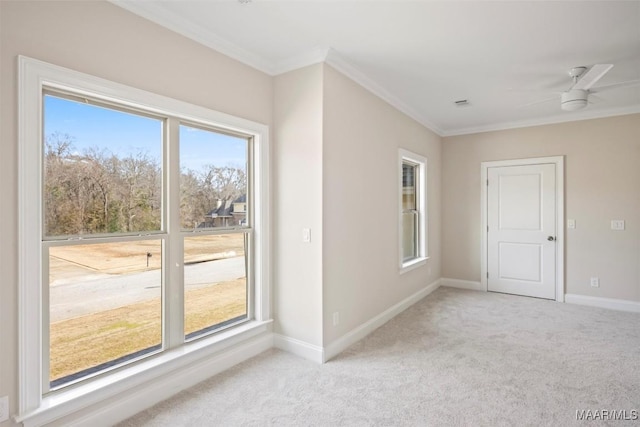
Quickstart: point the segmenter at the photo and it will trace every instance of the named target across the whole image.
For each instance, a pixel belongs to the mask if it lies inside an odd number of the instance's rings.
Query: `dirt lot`
[[[132,273],[161,268],[161,241],[157,239],[120,243],[107,243],[53,247],[50,251],[50,283],[63,279],[68,280],[72,278],[89,274],[117,274]],[[239,256],[244,254],[244,234],[230,234],[227,235],[186,237],[184,250],[185,256],[184,262],[188,263],[225,258],[233,254]]]

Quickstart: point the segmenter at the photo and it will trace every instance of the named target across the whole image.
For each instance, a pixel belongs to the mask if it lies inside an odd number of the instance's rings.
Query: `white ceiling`
[[[292,1],[256,0],[243,4],[236,0],[218,1],[164,1],[112,0],[118,5],[265,72],[274,75],[324,60],[439,134],[449,135],[640,112],[640,85],[602,92],[596,102],[577,112],[560,111],[560,93],[572,84],[567,72],[571,67],[607,63],[615,65],[595,86],[640,79],[640,1],[563,1],[559,2],[519,1],[490,2],[486,1]],[[526,107],[522,105],[555,96],[558,100]],[[468,99],[471,106],[455,107],[454,101]]]

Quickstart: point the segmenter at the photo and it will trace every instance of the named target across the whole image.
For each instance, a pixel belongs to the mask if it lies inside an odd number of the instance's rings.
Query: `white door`
[[[487,285],[489,291],[499,292],[550,299],[556,299],[556,173],[555,164],[535,164],[519,166],[489,167],[487,171],[488,185],[487,202],[487,219],[488,229],[487,236],[488,274]]]

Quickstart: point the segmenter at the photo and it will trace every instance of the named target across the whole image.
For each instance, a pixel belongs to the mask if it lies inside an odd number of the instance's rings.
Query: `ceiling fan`
[[[589,95],[611,89],[639,84],[640,80],[633,80],[601,86],[592,88],[613,66],[613,64],[596,64],[589,68],[584,66],[574,67],[567,72],[574,82],[569,89],[561,93],[560,99],[561,103],[561,109],[565,111],[574,111],[585,108],[589,102]],[[531,103],[525,105],[528,106],[547,102],[557,100],[557,97],[547,99]]]

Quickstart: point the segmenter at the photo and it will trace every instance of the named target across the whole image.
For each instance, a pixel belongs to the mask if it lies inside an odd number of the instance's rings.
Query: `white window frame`
[[[423,156],[405,149],[399,149],[398,162],[398,171],[397,175],[399,180],[398,189],[398,231],[399,237],[398,254],[400,274],[410,271],[426,264],[429,257],[427,252],[428,244],[427,203],[427,158]],[[411,259],[406,261],[403,258],[403,226],[402,222],[403,202],[403,163],[410,163],[416,166],[416,204],[418,213],[417,246],[417,257]]]
[[[19,395],[17,421],[29,425],[42,425],[86,407],[135,388],[149,381],[218,354],[224,350],[270,331],[271,317],[270,307],[269,210],[269,130],[268,126],[61,67],[19,55],[18,60],[18,99],[19,193],[18,197],[19,223],[18,366]],[[192,341],[185,341],[182,324],[165,325],[164,337],[172,337],[162,353],[104,375],[43,395],[43,367],[47,366],[43,360],[43,334],[48,327],[43,310],[44,301],[42,241],[42,165],[43,93],[45,88],[85,95],[95,99],[174,118],[168,125],[168,133],[177,134],[177,122],[198,123],[235,133],[247,134],[253,139],[253,186],[252,190],[253,211],[252,292],[252,319],[236,327]],[[170,146],[165,161],[178,163],[178,147]],[[169,186],[179,186],[179,174],[170,174],[165,179]],[[164,298],[181,298],[174,289]],[[182,318],[182,313],[174,314],[171,318]]]

